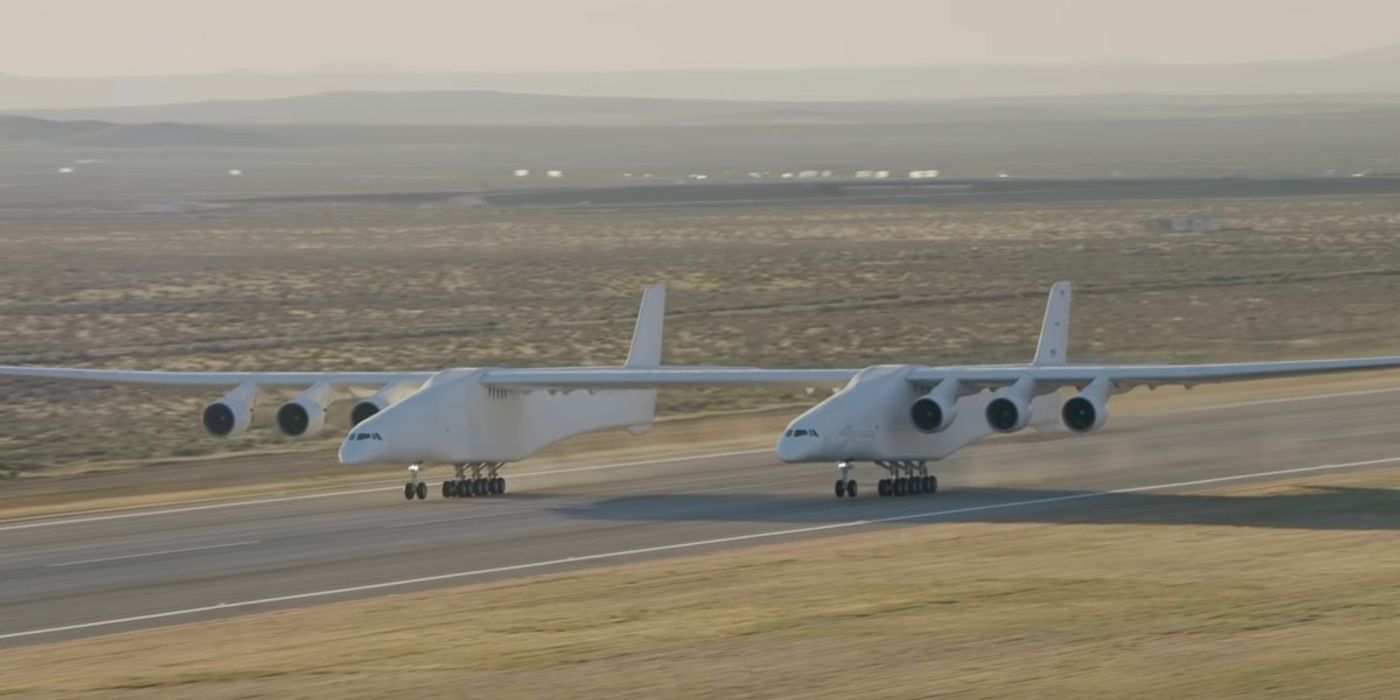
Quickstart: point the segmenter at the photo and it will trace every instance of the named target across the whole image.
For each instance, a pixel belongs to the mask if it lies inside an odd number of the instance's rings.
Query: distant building
[[[1148,230],[1155,232],[1218,232],[1225,228],[1224,220],[1216,217],[1207,217],[1193,216],[1191,217],[1174,217],[1154,219],[1148,222]]]
[[[931,179],[939,177],[939,170],[933,169],[927,170],[918,170],[910,171],[908,177],[911,179]]]

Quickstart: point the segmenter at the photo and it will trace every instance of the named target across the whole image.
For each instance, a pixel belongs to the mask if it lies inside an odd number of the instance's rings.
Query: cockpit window
[[[382,441],[382,437],[377,433],[364,432],[352,435],[351,439],[355,441],[374,440]]]

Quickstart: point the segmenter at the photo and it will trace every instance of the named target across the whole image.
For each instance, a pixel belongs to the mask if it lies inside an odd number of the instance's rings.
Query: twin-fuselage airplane
[[[275,422],[288,437],[315,436],[325,428],[327,407],[335,400],[352,398],[351,427],[338,452],[344,465],[410,464],[404,497],[423,500],[429,491],[419,472],[422,463],[452,463],[455,477],[441,483],[445,497],[498,495],[506,491],[499,469],[570,435],[625,427],[640,435],[654,423],[656,390],[693,387],[763,386],[838,389],[830,396],[792,421],[776,444],[777,457],[786,462],[835,463],[840,471],[833,490],[837,497],[855,497],[860,489],[852,474],[856,463],[872,463],[889,474],[877,484],[881,497],[936,492],[938,483],[927,466],[990,434],[1062,426],[1075,433],[1089,433],[1105,425],[1109,397],[1138,386],[1183,385],[1400,367],[1400,357],[1188,365],[1141,364],[1083,365],[1067,363],[1070,284],[1064,281],[1052,286],[1035,357],[1029,364],[957,366],[881,365],[858,369],[775,369],[668,366],[660,364],[665,291],[660,285],[645,290],[627,362],[620,367],[513,369],[484,368],[415,372],[167,372],[0,366],[0,376],[129,384],[222,388],[229,392],[203,409],[203,427],[214,436],[230,436],[249,430],[260,397],[272,392],[301,392],[278,408]],[[1063,389],[1077,392],[1061,403]]]

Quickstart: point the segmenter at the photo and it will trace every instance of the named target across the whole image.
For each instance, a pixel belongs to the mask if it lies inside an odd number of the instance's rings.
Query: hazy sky
[[[487,71],[525,71],[741,67],[756,68],[973,62],[1050,62],[1119,59],[1190,62],[1321,56],[1400,41],[1400,0],[491,0],[0,0],[0,74],[94,75],[252,70],[301,70],[329,65],[367,63],[398,67]]]

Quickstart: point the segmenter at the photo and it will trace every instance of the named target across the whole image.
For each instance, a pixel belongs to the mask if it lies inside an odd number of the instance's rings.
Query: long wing
[[[1136,386],[1185,385],[1400,368],[1400,356],[1385,357],[1326,360],[1183,365],[1154,364],[1126,365],[1034,365],[912,367],[905,378],[911,382],[931,385],[952,378],[969,387],[992,388],[1006,387],[1028,376],[1040,387],[1082,387],[1103,376],[1122,390]],[[484,384],[504,388],[578,390],[751,386],[838,387],[847,384],[859,371],[851,369],[670,368],[642,369],[612,368],[542,369],[492,369],[481,379]]]
[[[826,387],[844,386],[858,370],[838,369],[772,369],[707,367],[703,368],[671,367],[643,369],[613,368],[543,369],[501,369],[489,371],[482,379],[482,384],[504,388],[529,389],[620,389],[753,386]]]
[[[1206,364],[1076,365],[987,368],[918,368],[907,375],[910,381],[932,384],[945,379],[955,379],[970,385],[988,387],[1007,386],[1028,375],[1041,386],[1083,386],[1103,376],[1122,389],[1136,386],[1187,385],[1400,368],[1400,356],[1383,357],[1321,360]]]
[[[119,370],[0,366],[0,376],[97,383],[216,388],[231,388],[250,383],[269,388],[303,388],[322,382],[335,385],[379,387],[402,381],[425,381],[434,373],[430,372],[192,372]]]

